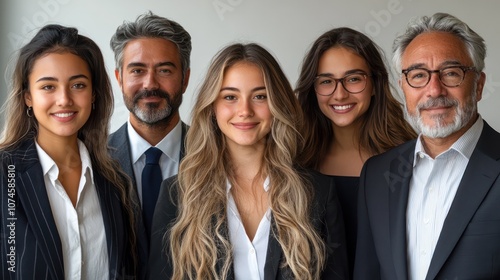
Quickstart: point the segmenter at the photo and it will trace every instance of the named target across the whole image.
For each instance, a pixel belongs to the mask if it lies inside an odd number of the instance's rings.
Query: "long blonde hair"
[[[94,100],[93,109],[88,120],[78,132],[78,137],[85,145],[89,152],[94,170],[97,170],[118,189],[124,208],[124,212],[127,216],[130,250],[135,251],[135,242],[134,217],[131,204],[127,191],[132,189],[128,177],[121,170],[116,162],[112,160],[108,153],[107,146],[107,140],[109,128],[109,122],[113,109],[113,94],[101,51],[95,42],[88,38],[79,34],[77,29],[58,25],[46,25],[35,35],[33,39],[20,50],[12,80],[12,88],[4,108],[5,112],[5,121],[0,140],[0,151],[8,152],[16,149],[26,140],[35,139],[38,133],[38,124],[35,116],[29,117],[27,113],[27,107],[24,100],[24,96],[29,90],[29,76],[36,60],[44,55],[51,53],[71,53],[77,55],[87,63],[91,76]]]
[[[213,60],[201,88],[193,109],[191,126],[186,139],[186,155],[179,167],[177,200],[179,209],[179,215],[172,228],[166,235],[172,257],[173,267],[173,279],[227,279],[232,263],[232,247],[228,239],[226,179],[234,181],[234,174],[224,137],[218,128],[214,117],[213,104],[219,93],[225,71],[236,63],[243,61],[252,63],[262,70],[267,91],[270,110],[274,118],[271,130],[267,137],[262,173],[268,175],[270,179],[269,200],[275,226],[272,230],[284,253],[283,268],[287,268],[296,279],[319,279],[325,260],[325,245],[310,220],[312,193],[312,186],[294,165],[296,156],[303,146],[303,142],[299,133],[302,120],[302,112],[289,83],[274,57],[258,44],[233,44],[221,50]]]

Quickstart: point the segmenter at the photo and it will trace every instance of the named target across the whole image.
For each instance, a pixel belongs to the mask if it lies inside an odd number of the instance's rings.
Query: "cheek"
[[[329,98],[325,97],[318,97],[317,100],[318,106],[320,110],[324,115],[328,116],[329,112],[330,114],[329,103],[328,105]]]

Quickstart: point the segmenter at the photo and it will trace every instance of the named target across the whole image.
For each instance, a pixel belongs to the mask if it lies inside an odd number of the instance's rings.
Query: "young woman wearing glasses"
[[[303,133],[306,143],[302,156],[302,161],[305,166],[315,169],[334,178],[344,216],[350,268],[352,272],[355,250],[357,193],[359,178],[363,164],[369,157],[383,152],[416,137],[415,133],[405,120],[401,104],[392,95],[387,71],[382,56],[380,48],[364,34],[348,28],[336,28],[325,33],[316,40],[305,57],[296,90],[301,105],[304,110],[305,124]]]

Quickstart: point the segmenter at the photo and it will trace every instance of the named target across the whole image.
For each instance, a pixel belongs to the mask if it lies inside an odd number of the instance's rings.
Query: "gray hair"
[[[121,73],[123,65],[123,55],[124,49],[127,43],[135,39],[142,38],[160,38],[170,41],[176,45],[181,59],[183,78],[190,66],[190,56],[192,48],[191,43],[191,36],[181,25],[174,21],[155,15],[151,12],[138,16],[135,22],[125,22],[119,26],[110,41],[110,46],[114,53],[116,67]]]
[[[463,41],[476,69],[480,72],[482,72],[485,66],[486,46],[483,38],[470,28],[466,23],[451,15],[446,13],[436,13],[430,17],[426,16],[415,18],[408,23],[405,33],[397,37],[394,42],[392,47],[393,55],[393,63],[399,75],[401,72],[401,62],[402,56],[407,47],[414,38],[423,33],[428,32],[444,32],[452,34],[456,36]]]

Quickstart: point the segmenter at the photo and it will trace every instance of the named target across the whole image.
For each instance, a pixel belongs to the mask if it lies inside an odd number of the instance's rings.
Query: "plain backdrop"
[[[179,22],[192,36],[191,77],[180,111],[182,119],[189,123],[191,110],[198,87],[214,54],[228,44],[236,42],[257,42],[272,52],[279,61],[294,88],[303,58],[313,41],[324,32],[335,27],[347,26],[363,32],[384,49],[390,69],[391,46],[396,35],[404,31],[406,24],[412,17],[442,12],[453,14],[463,20],[485,39],[488,49],[485,72],[487,80],[482,99],[479,103],[479,112],[495,129],[500,131],[500,77],[499,52],[500,48],[499,23],[500,1],[440,0],[372,0],[350,1],[314,0],[169,0],[145,0],[139,1],[119,0],[5,0],[0,3],[0,69],[2,73],[0,83],[0,102],[4,104],[9,88],[11,73],[18,49],[32,37],[39,28],[48,23],[55,23],[78,28],[80,33],[93,39],[100,46],[106,61],[107,71],[112,82],[115,98],[115,109],[111,123],[111,133],[127,120],[128,112],[123,103],[121,92],[114,77],[115,66],[112,52],[108,41],[116,29],[123,21],[132,21],[140,14],[149,11]],[[397,88],[398,75],[393,74],[393,81]],[[394,94],[402,98],[399,88]]]

